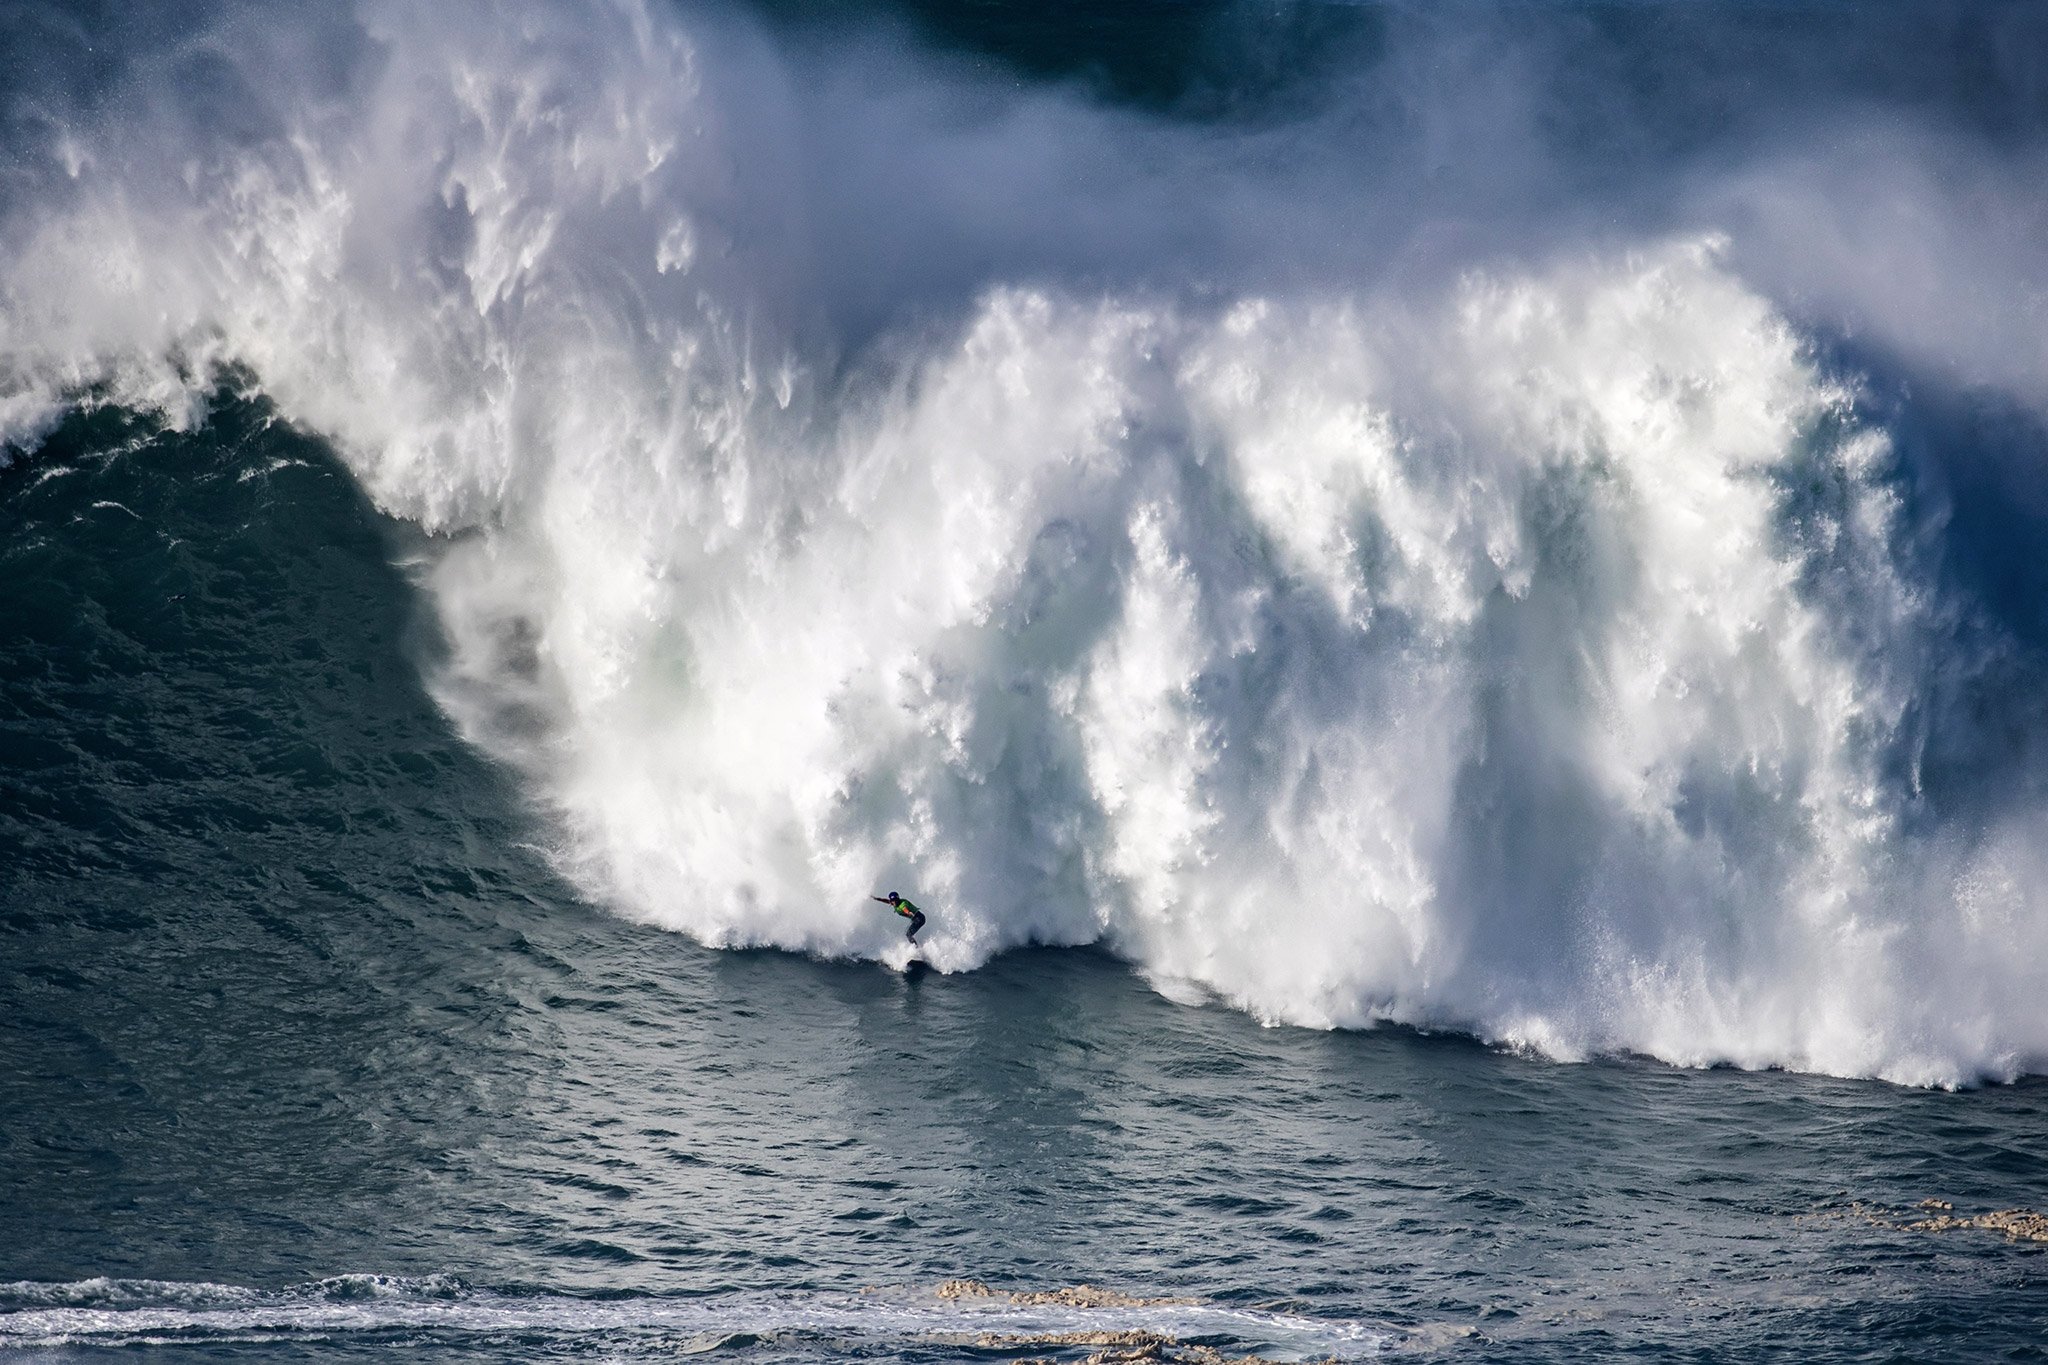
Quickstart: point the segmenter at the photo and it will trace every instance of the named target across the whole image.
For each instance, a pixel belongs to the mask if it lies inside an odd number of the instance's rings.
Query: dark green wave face
[[[104,409],[66,421],[32,462],[5,472],[4,771],[0,781],[0,839],[8,943],[5,1167],[10,1279],[313,1277],[328,1269],[334,1227],[397,1229],[405,1209],[474,1155],[507,1110],[478,1101],[518,1010],[495,956],[516,960],[517,918],[559,891],[520,845],[527,823],[504,784],[455,739],[424,695],[408,645],[421,623],[393,554],[397,542],[324,447],[281,426],[263,406],[229,398],[189,435]]]
[[[1788,4],[598,6],[512,0],[489,11],[12,5],[0,19],[0,721],[0,1353],[69,1358],[959,1360],[1146,1358],[2026,1358],[2040,1335],[2048,921],[2042,868],[2047,408],[2039,316],[2043,18],[2031,8]],[[880,895],[895,887],[929,916],[915,958]]]

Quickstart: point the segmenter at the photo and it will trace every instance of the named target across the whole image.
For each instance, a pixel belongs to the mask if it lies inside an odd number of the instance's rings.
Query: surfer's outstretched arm
[[[896,914],[912,921],[905,937],[915,946],[916,934],[925,924],[925,916],[913,903],[901,897],[898,893],[893,892],[885,896],[872,896],[871,899],[890,905]]]

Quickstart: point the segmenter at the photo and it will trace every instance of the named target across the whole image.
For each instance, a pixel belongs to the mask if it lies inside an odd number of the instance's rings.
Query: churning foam
[[[0,1348],[25,1349],[383,1342],[398,1333],[427,1334],[438,1340],[501,1342],[510,1334],[585,1349],[594,1344],[627,1353],[698,1354],[772,1339],[780,1347],[830,1356],[852,1347],[987,1350],[996,1345],[1074,1344],[1061,1338],[1131,1334],[1162,1342],[1204,1338],[1243,1342],[1290,1358],[1355,1360],[1375,1357],[1399,1339],[1394,1330],[1371,1323],[1180,1301],[1160,1305],[1096,1306],[945,1301],[921,1291],[888,1291],[583,1298],[548,1294],[505,1294],[470,1287],[454,1276],[408,1277],[350,1274],[267,1292],[234,1285],[98,1278],[81,1282],[0,1284]]]
[[[450,641],[432,684],[463,732],[519,769],[556,824],[562,866],[604,905],[708,942],[883,957],[901,927],[866,898],[895,887],[933,910],[927,955],[952,971],[1020,943],[1109,943],[1166,988],[1209,991],[1268,1020],[1342,1027],[1389,1019],[1461,1027],[1568,1058],[1604,1049],[1935,1082],[2015,1073],[2048,1058],[2048,940],[2036,806],[1968,831],[1918,819],[1917,744],[1956,652],[1954,618],[1903,519],[1892,445],[1709,232],[1476,267],[1436,283],[1253,290],[1078,284],[1057,269],[994,278],[954,309],[839,355],[813,301],[833,284],[832,214],[879,207],[806,203],[800,104],[772,54],[737,28],[696,31],[630,3],[590,13],[515,4],[517,22],[468,26],[372,4],[362,20],[373,57],[325,99],[267,82],[276,125],[262,136],[217,134],[163,92],[148,127],[67,126],[40,196],[8,212],[0,313],[0,435],[31,442],[84,390],[195,422],[223,363],[251,373],[289,419],[328,436],[382,508],[438,534],[422,576]],[[1025,105],[963,134],[962,167],[1017,154],[1043,126],[1170,143],[1173,132],[1062,105]],[[914,205],[895,205],[910,250],[924,242]]]

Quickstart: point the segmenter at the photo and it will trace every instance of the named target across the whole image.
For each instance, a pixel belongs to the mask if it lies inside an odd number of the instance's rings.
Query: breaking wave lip
[[[565,1341],[655,1338],[666,1347],[697,1351],[750,1345],[762,1339],[946,1345],[996,1338],[1021,1344],[1074,1334],[1145,1333],[1167,1341],[1225,1342],[1285,1358],[1361,1359],[1380,1355],[1403,1337],[1396,1329],[1363,1321],[1197,1303],[1088,1307],[1016,1304],[998,1300],[950,1301],[913,1291],[731,1293],[684,1297],[645,1295],[587,1298],[545,1293],[517,1294],[473,1287],[454,1275],[413,1277],[349,1273],[275,1291],[213,1283],[99,1278],[67,1283],[22,1282],[0,1286],[0,1349],[294,1342],[425,1332],[450,1337],[541,1336]]]

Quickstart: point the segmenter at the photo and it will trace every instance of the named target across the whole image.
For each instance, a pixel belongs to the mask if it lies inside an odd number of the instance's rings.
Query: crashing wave
[[[1929,744],[1974,721],[1972,680],[2012,653],[1943,581],[1888,425],[1714,227],[1493,253],[1444,269],[1234,280],[1280,202],[1334,243],[1358,190],[1306,197],[1303,176],[1216,165],[1202,133],[1049,96],[965,103],[957,74],[888,58],[898,98],[850,95],[868,51],[817,78],[742,24],[625,5],[591,14],[535,1],[486,26],[372,4],[352,38],[367,55],[331,81],[296,80],[287,19],[216,39],[251,103],[248,125],[226,132],[141,75],[147,127],[75,112],[54,120],[39,182],[0,219],[0,438],[30,446],[81,393],[196,423],[224,366],[252,376],[287,419],[327,437],[383,509],[436,534],[418,576],[446,628],[435,693],[466,735],[518,768],[553,821],[560,864],[607,907],[707,942],[880,958],[896,939],[866,895],[900,885],[933,910],[929,959],[957,971],[1021,943],[1108,943],[1171,993],[1212,993],[1267,1020],[1328,1027],[1388,1020],[1463,1028],[1569,1059],[1608,1049],[1938,1083],[2015,1074],[2048,1058],[2042,802],[2028,769],[2009,797],[1952,817],[1921,781]],[[1066,226],[1009,272],[989,207],[1100,190],[1111,236],[1209,197],[1213,249],[1181,271],[1116,272],[1128,255]],[[835,261],[838,230],[893,223],[903,257],[987,254],[998,263],[969,289],[861,338],[833,312],[873,260]],[[825,171],[827,114],[903,164],[897,187]],[[1077,146],[1109,144],[1166,169],[1112,194]],[[973,167],[1032,166],[965,207],[943,189]],[[1311,125],[1293,156],[1336,166]]]

